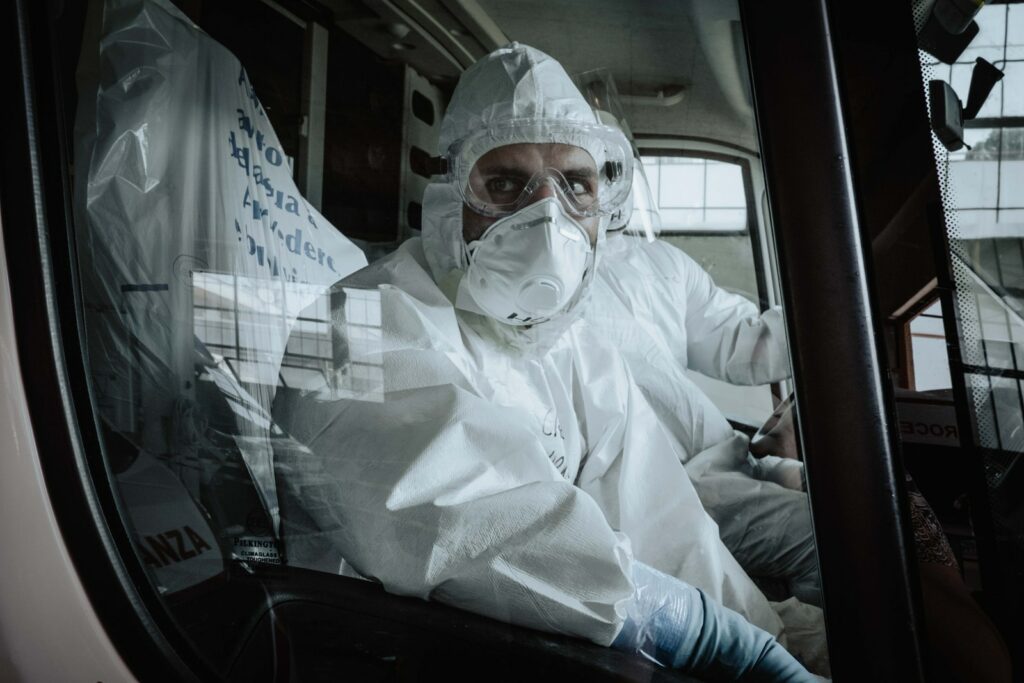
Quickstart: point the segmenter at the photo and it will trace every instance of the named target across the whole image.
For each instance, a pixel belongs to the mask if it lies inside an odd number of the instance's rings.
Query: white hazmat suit
[[[637,604],[633,579],[636,560],[686,581],[785,642],[783,622],[723,545],[680,463],[686,455],[657,420],[616,351],[593,335],[579,317],[594,273],[590,268],[576,297],[560,313],[537,325],[512,326],[475,311],[472,301],[458,304],[468,256],[462,233],[463,196],[449,181],[429,186],[423,205],[423,236],[343,281],[345,295],[368,290],[379,296],[379,344],[372,352],[352,356],[353,365],[380,367],[381,388],[364,396],[342,398],[328,390],[277,405],[274,418],[311,452],[277,461],[284,493],[282,516],[290,563],[337,571],[344,565],[381,583],[392,593],[437,600],[504,621],[611,645]],[[587,147],[584,139],[559,138],[544,121],[594,123],[592,112],[559,64],[543,53],[513,44],[479,61],[462,76],[443,121],[440,146],[446,152],[461,138],[506,120],[528,123],[494,138],[494,145],[551,142]],[[822,650],[820,640],[803,646],[813,657]]]
[[[720,410],[686,374],[687,368],[736,385],[756,385],[778,381],[789,377],[788,350],[781,311],[775,307],[762,313],[748,300],[717,287],[707,273],[685,253],[670,244],[629,235],[609,236],[586,317],[599,334],[619,348],[638,385],[663,424],[681,444],[687,469],[707,512],[718,523],[723,541],[748,572],[755,577],[784,581],[786,591],[803,601],[820,606],[820,587],[812,528],[806,494],[778,485],[795,461],[769,457],[758,461],[748,454],[747,437],[734,431]]]

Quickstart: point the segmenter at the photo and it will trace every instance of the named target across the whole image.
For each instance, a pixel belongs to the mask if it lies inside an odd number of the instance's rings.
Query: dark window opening
[[[419,119],[429,126],[433,125],[435,118],[434,108],[429,99],[417,91],[413,91],[411,104],[413,114]]]

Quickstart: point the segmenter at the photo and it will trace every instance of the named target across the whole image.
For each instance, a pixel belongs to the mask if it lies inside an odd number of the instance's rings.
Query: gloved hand
[[[633,578],[636,590],[624,627],[614,642],[613,647],[647,655],[666,666],[719,680],[754,681],[800,683],[817,680],[769,634],[745,620],[741,615],[720,605],[693,586],[638,562],[633,562]]]

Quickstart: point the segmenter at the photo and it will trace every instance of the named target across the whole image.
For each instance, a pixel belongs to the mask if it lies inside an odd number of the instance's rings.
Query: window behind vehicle
[[[716,285],[742,296],[760,307],[767,299],[765,271],[767,267],[758,239],[758,220],[750,175],[752,171],[747,161],[719,153],[709,156],[698,151],[650,150],[643,152],[642,160],[661,219],[661,227],[658,237],[689,255],[712,277]],[[755,426],[765,421],[774,409],[770,387],[742,388],[692,372],[695,381],[731,419]]]

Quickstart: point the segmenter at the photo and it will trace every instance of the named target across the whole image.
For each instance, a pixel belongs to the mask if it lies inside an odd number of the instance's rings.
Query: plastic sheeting
[[[213,521],[225,553],[239,559],[260,560],[250,549],[270,545],[262,560],[281,561],[274,537],[278,518],[272,462],[273,442],[288,439],[270,420],[269,407],[280,387],[303,388],[324,380],[340,353],[328,333],[329,302],[324,293],[329,285],[366,264],[362,253],[302,198],[291,177],[290,163],[242,65],[230,52],[206,35],[167,0],[108,0],[93,6],[79,67],[79,104],[75,130],[75,216],[93,394],[106,427],[129,444],[128,452],[142,450],[176,475],[188,493],[182,504],[196,503]],[[175,573],[173,587],[190,583]]]

